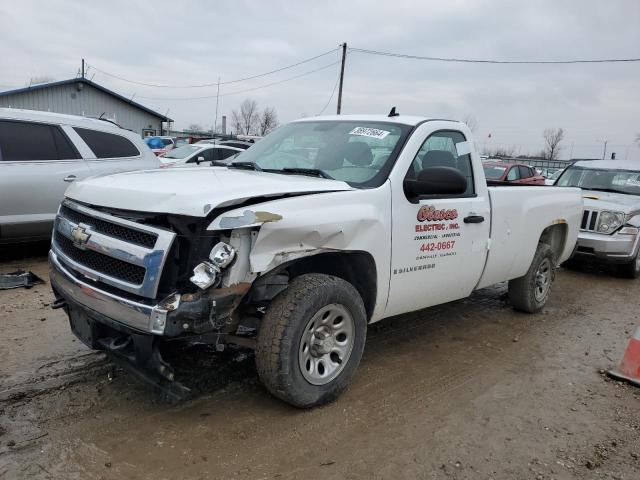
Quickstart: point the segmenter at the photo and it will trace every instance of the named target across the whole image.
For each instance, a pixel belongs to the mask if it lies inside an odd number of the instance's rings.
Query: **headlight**
[[[210,262],[205,261],[197,265],[193,271],[193,276],[189,279],[195,285],[204,290],[215,284],[219,277],[221,270],[225,268],[234,260],[236,252],[234,248],[230,245],[223,242],[220,242],[214,246],[209,255]]]
[[[625,220],[625,214],[620,212],[616,212],[602,211],[599,216],[597,226],[597,231],[601,233],[610,233],[614,231],[621,226],[622,226]]]
[[[194,275],[190,279],[191,282],[203,290],[208,288],[216,282],[219,269],[215,266],[207,262],[202,262],[195,267],[193,271]]]
[[[233,260],[235,256],[235,249],[230,245],[223,242],[220,242],[214,246],[209,255],[210,261],[220,269],[227,267]]]

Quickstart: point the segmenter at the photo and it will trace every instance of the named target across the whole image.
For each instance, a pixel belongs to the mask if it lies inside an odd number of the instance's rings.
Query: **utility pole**
[[[340,75],[339,86],[338,98],[337,105],[337,114],[339,115],[341,112],[342,100],[343,84],[345,65],[346,56],[347,48],[347,44],[346,42],[342,44],[342,58]]]
[[[602,158],[603,161],[605,159],[607,146],[608,140],[604,140],[604,148]]]
[[[84,80],[85,76],[85,61],[83,57],[82,61],[81,72],[81,76]]]
[[[215,120],[213,130],[213,134],[214,140],[215,142],[215,136],[217,127],[218,113],[219,92],[220,82],[220,77],[218,77],[217,88],[216,101]]]

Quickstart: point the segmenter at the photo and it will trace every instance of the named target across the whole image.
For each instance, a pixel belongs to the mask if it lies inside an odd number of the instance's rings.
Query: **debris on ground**
[[[6,274],[0,274],[0,290],[16,288],[30,288],[36,285],[46,283],[31,271],[27,272],[20,270]]]

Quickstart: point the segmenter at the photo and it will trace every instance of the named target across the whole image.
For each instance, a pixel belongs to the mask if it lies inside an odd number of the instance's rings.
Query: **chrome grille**
[[[144,279],[145,273],[145,268],[125,262],[91,250],[83,250],[75,247],[72,240],[55,231],[54,239],[60,250],[66,257],[93,270],[125,281],[134,285],[141,285]]]
[[[114,216],[65,200],[60,208],[55,222],[52,249],[70,268],[89,278],[137,295],[150,298],[155,298],[165,260],[176,234],[170,231],[134,222]]]
[[[596,231],[596,229],[599,212],[594,210],[588,210],[584,209],[581,224],[581,230],[590,231]]]
[[[119,225],[96,218],[90,216],[62,205],[60,211],[60,215],[69,220],[77,224],[83,223],[91,226],[97,231],[129,242],[149,248],[154,247],[157,237],[157,235],[136,230]]]

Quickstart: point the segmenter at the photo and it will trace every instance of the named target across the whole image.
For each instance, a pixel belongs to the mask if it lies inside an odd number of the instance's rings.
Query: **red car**
[[[545,179],[542,175],[538,174],[534,168],[524,164],[510,164],[499,162],[483,162],[483,168],[487,181],[499,181],[517,184],[536,185],[545,185]]]

